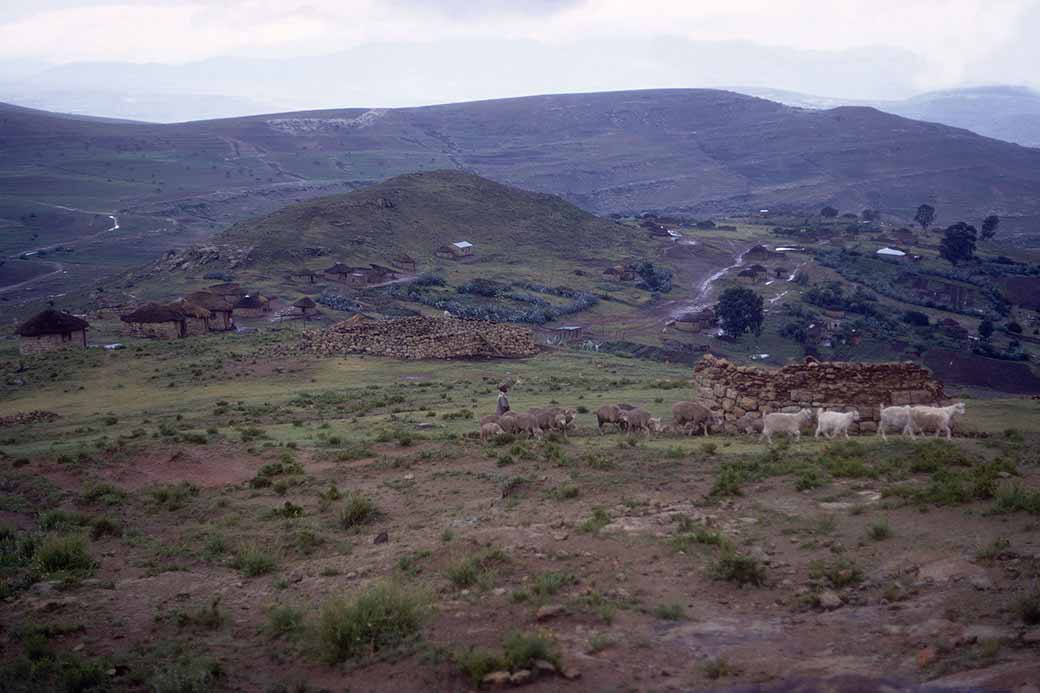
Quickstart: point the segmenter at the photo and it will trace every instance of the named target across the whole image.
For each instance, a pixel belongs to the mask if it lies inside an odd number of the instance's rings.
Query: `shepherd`
[[[496,412],[498,416],[501,416],[510,410],[510,405],[505,391],[500,391],[498,396]]]

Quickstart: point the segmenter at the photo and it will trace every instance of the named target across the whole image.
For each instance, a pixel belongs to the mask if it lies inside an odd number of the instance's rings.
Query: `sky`
[[[387,44],[425,46],[431,51],[462,42],[517,42],[558,52],[573,46],[578,58],[594,61],[610,57],[587,47],[664,39],[689,42],[740,42],[758,48],[765,67],[772,49],[783,60],[797,52],[814,51],[818,65],[826,65],[827,54],[852,56],[869,67],[872,55],[878,56],[877,74],[890,69],[894,98],[909,90],[923,91],[967,85],[1020,84],[1040,88],[1040,41],[1040,0],[709,0],[71,0],[4,0],[0,20],[0,77],[25,76],[49,66],[93,62],[184,64],[219,58],[281,59],[334,53]],[[451,83],[429,80],[426,92],[412,88],[392,105],[446,101],[487,89],[467,89],[465,73],[454,75]],[[552,91],[554,67],[535,60],[517,67],[531,86]],[[632,79],[647,80],[645,72],[626,73],[612,67],[605,72],[619,72],[613,82],[608,74],[596,79],[596,88],[633,88]],[[854,82],[841,94],[821,94],[851,98],[877,98],[885,94],[858,93]],[[769,87],[812,89],[817,82],[792,79]],[[834,92],[834,84],[821,78],[818,87]],[[736,70],[725,77],[739,80],[743,73]],[[574,88],[573,82],[560,82],[561,90]],[[756,74],[753,63],[747,69],[749,81]],[[690,78],[703,81],[703,70]],[[668,85],[682,77],[670,76]]]

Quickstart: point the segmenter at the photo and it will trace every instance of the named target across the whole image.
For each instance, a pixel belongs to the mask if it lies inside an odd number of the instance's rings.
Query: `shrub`
[[[205,693],[219,688],[223,672],[218,662],[207,659],[181,659],[155,672],[149,683],[150,690],[156,693]]]
[[[330,664],[340,663],[391,648],[418,637],[421,626],[429,612],[429,598],[424,594],[405,590],[392,584],[383,583],[371,586],[351,600],[334,598],[322,607],[317,628],[318,644],[322,658]]]
[[[276,567],[276,560],[269,550],[254,544],[249,544],[239,548],[232,563],[232,567],[239,569],[246,577],[256,577],[273,572]]]
[[[578,486],[572,483],[563,483],[552,492],[554,497],[561,500],[577,498],[580,494]]]
[[[559,666],[559,656],[554,642],[545,636],[535,633],[513,632],[506,636],[503,642],[504,660],[510,670],[526,669],[531,667],[536,660],[545,660]]]
[[[300,631],[303,625],[303,611],[291,606],[284,605],[273,607],[268,614],[268,622],[265,630],[270,638],[279,638],[292,635]]]
[[[90,520],[86,515],[73,511],[59,510],[47,511],[41,514],[39,520],[40,528],[46,531],[61,530],[66,530],[88,524]]]
[[[1031,514],[1040,514],[1040,491],[1029,490],[1017,483],[1002,485],[995,490],[994,497],[994,511],[999,513],[1024,512]]]
[[[226,616],[219,606],[220,596],[214,596],[209,605],[189,612],[180,611],[175,614],[175,621],[179,627],[195,626],[212,630],[219,629],[226,621]]]
[[[764,584],[766,580],[766,570],[764,565],[752,556],[741,554],[731,549],[723,549],[719,556],[709,567],[709,575],[714,579],[727,581],[742,585],[750,585],[759,586]]]
[[[660,605],[656,606],[653,612],[655,617],[661,620],[678,621],[685,618],[685,611],[681,604],[673,603],[675,604]]]
[[[95,540],[99,539],[105,536],[111,536],[118,537],[122,535],[122,527],[114,520],[108,517],[99,517],[91,520],[91,538]]]
[[[51,574],[63,572],[78,573],[91,571],[95,567],[95,563],[87,551],[85,539],[78,535],[55,535],[46,537],[36,550],[33,561],[36,571],[43,574]]]
[[[572,575],[556,572],[548,572],[540,575],[536,578],[531,589],[532,593],[539,596],[551,596],[555,595],[563,588],[574,584],[577,582],[576,578]]]
[[[151,488],[147,492],[150,502],[159,509],[170,511],[175,511],[183,508],[191,497],[197,496],[199,491],[196,486],[186,481],[173,485],[163,485]]]
[[[592,515],[581,524],[579,528],[582,532],[592,533],[597,532],[610,523],[610,516],[604,508],[600,507],[593,508]]]
[[[501,549],[489,548],[467,557],[450,566],[448,570],[448,576],[454,586],[460,590],[478,585],[489,588],[494,575],[493,570],[495,565],[507,562],[509,558]]]
[[[111,506],[118,505],[125,501],[127,496],[126,492],[110,484],[104,483],[88,485],[82,496],[83,501],[88,504],[99,504]]]
[[[378,517],[379,513],[377,506],[367,497],[352,493],[348,497],[344,506],[339,513],[339,525],[344,529],[349,529],[372,522]]]
[[[867,529],[867,535],[871,540],[878,541],[883,541],[893,536],[893,532],[887,520],[879,520],[869,525]]]
[[[484,648],[472,647],[467,650],[454,653],[452,657],[455,664],[458,668],[471,682],[475,686],[480,686],[485,676],[493,672],[504,669],[508,666],[501,655]]]
[[[745,479],[745,475],[741,468],[737,465],[732,463],[726,463],[721,466],[717,477],[709,495],[714,497],[725,496],[742,496],[742,491],[741,486]]]
[[[857,584],[862,581],[863,575],[861,569],[846,558],[838,558],[831,560],[819,560],[810,564],[810,576],[815,579],[825,579],[832,588],[839,589]]]

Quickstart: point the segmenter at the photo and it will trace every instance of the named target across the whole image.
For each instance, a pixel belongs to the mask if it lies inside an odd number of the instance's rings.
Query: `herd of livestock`
[[[702,432],[705,437],[711,430],[720,431],[724,423],[722,415],[692,401],[679,401],[672,406],[673,419],[669,426],[662,425],[661,419],[638,407],[622,403],[604,405],[594,412],[600,434],[610,425],[623,432],[650,434],[663,432],[682,433],[688,435]],[[485,442],[501,434],[523,435],[540,438],[546,432],[566,433],[575,427],[576,409],[553,406],[531,409],[526,412],[507,411],[500,415],[494,414],[480,418],[480,438]],[[945,407],[910,405],[881,407],[876,434],[887,440],[887,432],[897,432],[907,435],[934,433],[936,437],[944,433],[948,439],[952,437],[952,425],[954,417],[965,414],[965,404],[959,402]],[[773,434],[788,434],[800,439],[802,430],[816,421],[815,437],[833,438],[841,434],[848,439],[850,426],[861,419],[857,409],[846,412],[803,408],[793,413],[769,413],[762,417],[761,437],[772,443]]]

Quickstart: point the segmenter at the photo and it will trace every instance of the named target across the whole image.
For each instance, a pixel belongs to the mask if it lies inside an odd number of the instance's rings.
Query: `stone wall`
[[[19,352],[23,355],[27,355],[54,351],[64,349],[85,348],[84,332],[80,330],[67,335],[55,334],[30,337],[19,336]]]
[[[171,339],[178,339],[181,335],[181,326],[180,322],[165,322],[161,323],[124,323],[124,331],[130,336],[146,338]]]
[[[760,429],[762,416],[771,412],[794,411],[802,407],[831,409],[845,411],[858,410],[862,419],[855,429],[864,432],[875,432],[880,406],[908,404],[932,404],[945,399],[942,383],[933,378],[929,370],[911,362],[882,363],[819,362],[809,359],[805,363],[788,365],[778,369],[738,366],[724,359],[706,355],[695,365],[693,382],[696,400],[714,411],[722,411],[727,431],[738,432]]]
[[[189,317],[185,319],[185,336],[197,336],[209,334],[209,320],[201,318],[195,318]]]

